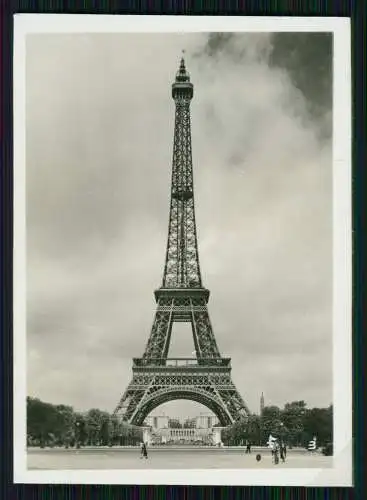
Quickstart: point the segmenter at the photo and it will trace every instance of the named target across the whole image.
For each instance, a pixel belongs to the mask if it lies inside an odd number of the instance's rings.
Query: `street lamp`
[[[258,445],[261,446],[262,444],[262,427],[261,416],[257,423],[258,437]]]
[[[79,430],[80,422],[78,421],[76,421],[75,425],[76,429],[75,434],[76,448],[80,448],[80,439]]]
[[[284,443],[284,423],[282,422],[280,422],[280,435],[281,443]]]

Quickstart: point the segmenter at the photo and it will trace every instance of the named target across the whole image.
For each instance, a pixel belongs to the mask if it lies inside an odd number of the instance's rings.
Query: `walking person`
[[[143,455],[146,460],[148,457],[147,448],[146,443],[143,443],[142,450]]]
[[[250,441],[246,441],[246,453],[250,454],[251,452],[251,445]]]
[[[275,446],[276,438],[275,438],[270,434],[269,433],[269,437],[267,442],[268,446],[269,447],[271,452],[272,461],[274,464],[275,456]]]
[[[274,463],[275,459],[275,442],[272,442],[270,446],[271,452],[272,463]]]
[[[144,455],[143,451],[144,445],[144,443],[142,442],[140,442],[140,458],[142,459]]]
[[[282,460],[283,464],[285,462],[286,456],[286,446],[284,442],[282,442],[280,448],[280,456]]]
[[[274,463],[277,465],[279,462],[279,453],[280,449],[279,442],[277,441],[275,442],[274,451]]]

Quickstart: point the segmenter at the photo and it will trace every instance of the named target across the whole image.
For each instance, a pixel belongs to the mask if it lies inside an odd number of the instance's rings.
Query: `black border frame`
[[[100,1],[96,0],[1,0],[0,5],[1,34],[0,107],[1,111],[0,130],[0,201],[1,205],[0,229],[1,233],[0,282],[3,289],[0,293],[1,340],[0,345],[1,363],[1,398],[3,410],[0,414],[1,445],[0,458],[1,481],[0,498],[7,500],[29,498],[35,499],[52,498],[91,498],[162,499],[189,498],[262,499],[271,498],[275,500],[287,499],[364,499],[366,490],[366,481],[363,471],[366,464],[366,436],[363,410],[366,405],[366,368],[365,355],[367,351],[366,340],[365,315],[363,314],[366,253],[364,234],[366,230],[366,143],[365,139],[366,107],[365,93],[367,88],[365,61],[365,20],[367,16],[366,2],[362,0],[328,1],[299,0],[269,1],[254,0],[242,1],[230,0],[215,2],[208,0],[145,1],[123,0]],[[13,484],[13,355],[12,328],[12,308],[13,190],[13,68],[12,64],[13,44],[13,15],[18,13],[123,14],[176,15],[215,15],[330,16],[351,18],[352,44],[352,105],[353,161],[352,178],[353,270],[353,428],[354,450],[354,488],[261,487],[177,486],[151,486],[53,485]]]

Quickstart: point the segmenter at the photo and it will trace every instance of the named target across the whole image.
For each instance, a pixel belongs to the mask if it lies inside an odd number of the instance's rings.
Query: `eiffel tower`
[[[232,381],[230,359],[221,357],[213,332],[207,308],[209,292],[202,284],[199,260],[195,219],[190,118],[190,103],[193,96],[193,85],[182,58],[172,89],[172,94],[175,104],[175,121],[168,239],[162,285],[155,293],[157,307],[150,335],[142,358],[133,358],[133,377],[115,410],[114,415],[122,417],[123,421],[135,425],[142,425],[147,415],[156,407],[168,401],[180,399],[187,399],[201,403],[214,412],[222,426],[226,426],[241,418],[246,418],[250,413],[246,405]],[[191,322],[196,358],[167,358],[173,322]]]

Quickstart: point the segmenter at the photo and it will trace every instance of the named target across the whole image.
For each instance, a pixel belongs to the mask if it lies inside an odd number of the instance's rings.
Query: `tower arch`
[[[196,388],[178,390],[177,388],[170,390],[162,390],[156,392],[146,399],[132,418],[131,423],[138,426],[142,425],[147,416],[156,408],[165,403],[176,400],[182,400],[184,399],[196,402],[201,404],[213,412],[216,416],[223,427],[230,425],[233,421],[233,420],[229,412],[224,409],[222,404],[217,399],[209,393],[195,389]]]

